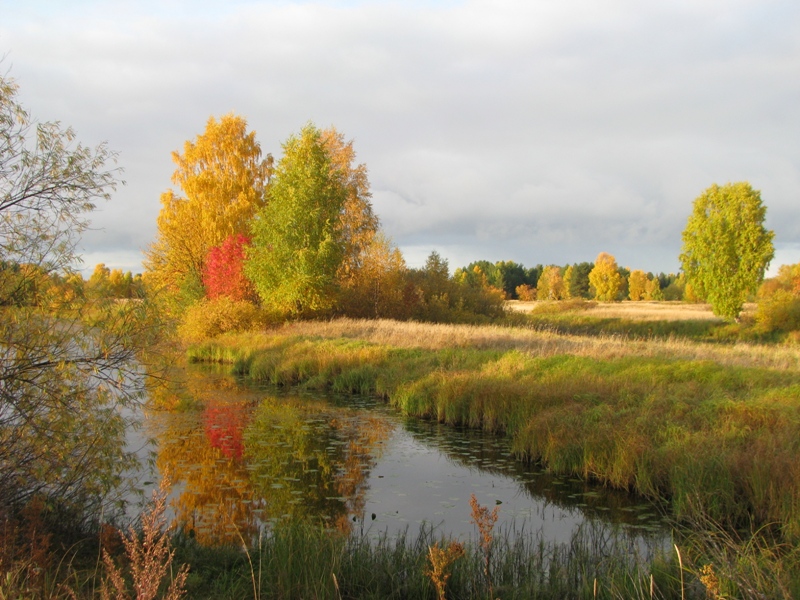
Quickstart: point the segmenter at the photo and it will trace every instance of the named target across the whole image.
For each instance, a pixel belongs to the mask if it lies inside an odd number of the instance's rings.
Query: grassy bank
[[[664,342],[587,338],[509,329],[347,321],[323,324],[303,323],[268,333],[224,336],[189,350],[191,360],[230,362],[232,369],[255,380],[382,395],[407,414],[509,434],[519,455],[543,463],[555,472],[574,474],[670,501],[678,517],[704,516],[729,525],[776,524],[783,540],[800,538],[800,378],[795,350],[753,346],[709,347],[680,341]]]

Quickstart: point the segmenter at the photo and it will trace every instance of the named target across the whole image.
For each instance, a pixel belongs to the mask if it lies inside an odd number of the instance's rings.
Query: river
[[[470,510],[470,497],[498,512],[497,531],[510,536],[534,534],[549,542],[566,543],[585,527],[625,536],[636,547],[663,546],[670,530],[660,510],[647,500],[574,478],[560,477],[516,459],[505,438],[471,430],[463,430],[405,417],[376,398],[341,396],[254,386],[209,367],[191,367],[184,370],[181,385],[167,402],[182,405],[181,411],[145,410],[142,431],[152,442],[148,449],[157,475],[168,472],[173,484],[170,515],[203,544],[237,543],[254,539],[280,520],[310,519],[339,530],[371,537],[414,534],[424,527],[437,535],[465,539],[476,534]]]

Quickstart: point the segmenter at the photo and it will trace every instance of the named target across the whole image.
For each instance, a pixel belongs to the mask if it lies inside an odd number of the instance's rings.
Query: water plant
[[[117,566],[106,549],[102,550],[103,562],[107,575],[100,589],[102,600],[153,600],[158,597],[164,580],[171,569],[175,553],[175,549],[170,549],[170,540],[169,529],[166,529],[165,504],[170,484],[167,477],[163,477],[160,486],[153,494],[151,507],[141,515],[142,530],[140,535],[131,525],[127,535],[122,535],[122,540],[129,564],[128,569],[133,587],[133,596],[129,593],[123,570]],[[177,600],[185,594],[184,587],[188,573],[188,565],[182,565],[174,577],[170,578],[168,589],[163,597],[167,600]]]
[[[438,541],[429,547],[429,558],[431,565],[425,572],[430,578],[436,588],[438,600],[445,600],[445,594],[447,582],[451,575],[450,570],[453,563],[464,555],[464,547],[460,542],[452,541],[445,547],[441,547]]]
[[[493,530],[499,515],[499,507],[497,506],[490,512],[488,508],[479,504],[473,492],[470,497],[471,519],[478,529],[479,535],[479,543],[483,556],[483,571],[486,578],[486,582],[488,589],[488,596],[491,600],[494,596],[491,568],[492,562],[493,536]]]

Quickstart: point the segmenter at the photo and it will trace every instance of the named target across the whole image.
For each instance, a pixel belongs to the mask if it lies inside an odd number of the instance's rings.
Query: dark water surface
[[[168,472],[173,483],[172,514],[202,543],[213,544],[251,538],[281,519],[314,519],[340,530],[373,536],[417,531],[424,523],[440,534],[464,539],[476,533],[470,518],[470,498],[473,493],[480,504],[499,510],[498,528],[511,536],[534,533],[551,542],[568,542],[581,527],[616,528],[640,543],[657,544],[668,536],[668,528],[655,506],[641,499],[572,478],[557,477],[515,459],[505,438],[408,418],[372,398],[301,393],[268,387],[255,387],[208,369],[188,368],[185,383],[172,400],[198,407],[177,412],[146,411],[144,432],[154,440],[155,463],[159,472]]]

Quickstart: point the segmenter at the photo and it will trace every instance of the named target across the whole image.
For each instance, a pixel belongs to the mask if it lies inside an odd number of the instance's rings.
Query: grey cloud
[[[800,6],[789,1],[715,0],[646,3],[632,1],[499,2],[485,0],[433,4],[244,2],[222,7],[213,3],[120,3],[115,11],[102,3],[73,5],[70,11],[48,15],[49,5],[33,3],[14,7],[0,24],[0,51],[11,51],[12,75],[20,81],[22,96],[34,114],[74,125],[81,139],[94,143],[105,139],[120,152],[127,182],[97,220],[124,251],[135,251],[154,236],[159,194],[170,186],[171,152],[202,131],[209,116],[236,111],[257,131],[264,151],[280,155],[280,142],[310,119],[321,126],[334,125],[355,141],[359,159],[369,166],[376,208],[386,230],[415,263],[435,247],[456,266],[480,259],[565,263],[592,259],[601,250],[628,254],[634,266],[651,270],[676,270],[681,231],[693,199],[711,183],[747,179],[762,192],[779,248],[800,245],[800,217],[795,209],[800,180],[800,102]]]

